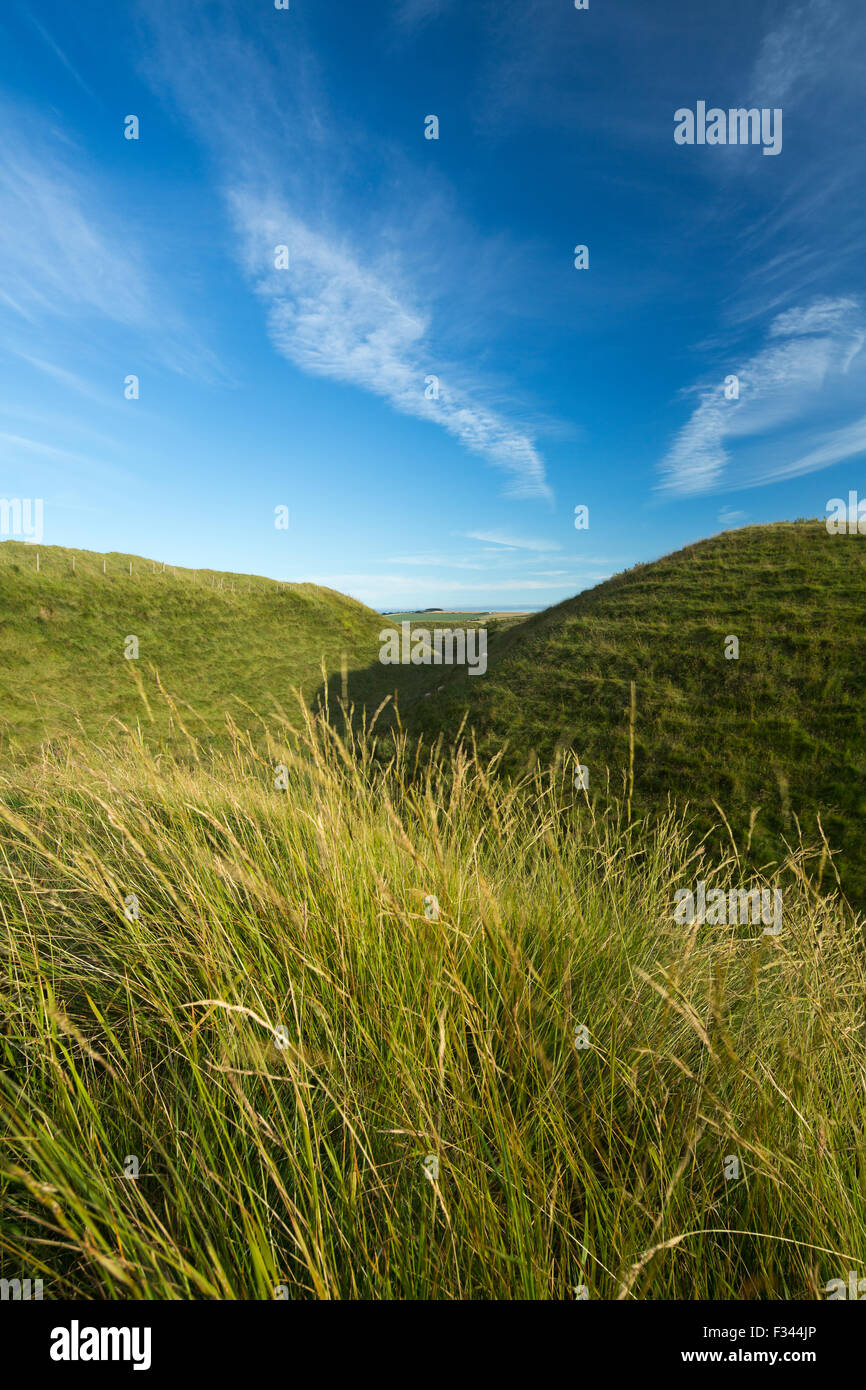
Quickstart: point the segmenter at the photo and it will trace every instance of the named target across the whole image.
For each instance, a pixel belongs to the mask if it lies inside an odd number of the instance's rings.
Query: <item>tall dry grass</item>
[[[601,814],[542,774],[509,784],[465,749],[453,755],[411,751],[402,738],[383,762],[372,729],[340,737],[326,718],[306,716],[305,731],[262,754],[238,732],[232,754],[168,762],[134,739],[111,751],[81,749],[5,777],[0,788],[0,949],[2,953],[1,1274],[44,1278],[45,1297],[219,1299],[289,1297],[346,1298],[538,1298],[588,1296],[666,1299],[822,1296],[826,1280],[866,1268],[864,957],[862,926],[842,902],[809,886],[809,855],[798,849],[784,871],[784,930],[773,938],[752,927],[678,926],[672,894],[701,876],[726,888],[740,885],[737,857],[710,866],[673,811],[654,824],[629,824],[624,811]],[[275,787],[275,763],[285,764],[287,789]],[[741,1177],[726,1180],[725,1160],[734,1157]],[[428,1155],[438,1159],[438,1180],[424,1172]]]

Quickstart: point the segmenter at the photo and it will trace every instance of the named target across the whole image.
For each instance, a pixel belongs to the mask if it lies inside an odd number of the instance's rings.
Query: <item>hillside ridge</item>
[[[367,666],[375,654],[381,616],[351,597],[311,583],[284,582],[235,572],[187,569],[120,552],[101,553],[7,540],[0,545],[0,743],[32,754],[43,742],[82,732],[99,740],[141,721],[158,738],[172,740],[178,722],[160,692],[160,685],[183,706],[194,736],[210,741],[224,733],[226,711],[238,716],[244,703],[262,717],[294,710],[296,687],[312,700],[321,685],[323,660],[328,672]],[[128,655],[130,638],[137,639],[137,655]]]
[[[773,860],[784,854],[783,841],[801,831],[820,844],[822,827],[847,868],[847,884],[866,894],[866,856],[857,844],[857,825],[866,810],[866,652],[861,636],[866,604],[866,538],[829,534],[821,522],[790,522],[723,532],[656,560],[637,565],[491,638],[485,678],[472,680],[457,670],[450,672],[440,699],[407,701],[401,711],[410,728],[430,738],[449,735],[464,719],[486,757],[505,747],[504,763],[517,773],[535,765],[589,768],[590,791],[625,795],[631,764],[636,806],[655,810],[674,800],[697,807],[702,827],[720,823],[716,806],[723,807],[736,841]]]

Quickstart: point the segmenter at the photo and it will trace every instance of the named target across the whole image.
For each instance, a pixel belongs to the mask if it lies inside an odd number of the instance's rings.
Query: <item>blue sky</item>
[[[284,12],[267,0],[8,4],[0,23],[0,497],[44,498],[44,542],[331,585],[378,607],[546,607],[628,566],[732,526],[823,514],[828,498],[866,489],[866,351],[863,84],[866,12],[861,0],[739,0],[691,7],[674,0],[594,0],[581,12],[568,0],[375,0],[294,0]],[[782,108],[783,150],[770,158],[757,146],[676,145],[674,112],[697,106]],[[574,269],[574,246],[589,246],[589,270]],[[126,116],[139,117],[140,139],[124,139]],[[574,529],[575,506],[589,507],[589,529]],[[140,377],[140,399],[124,399],[128,375]],[[439,140],[424,139],[427,116],[439,117]],[[274,267],[276,245],[289,247],[289,269]],[[275,507],[289,507],[289,529],[275,529]],[[738,400],[723,395],[731,373],[741,382]]]

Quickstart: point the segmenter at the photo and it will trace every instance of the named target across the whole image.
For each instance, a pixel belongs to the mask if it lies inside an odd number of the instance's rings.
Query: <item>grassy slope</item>
[[[810,1298],[863,1262],[865,1227],[863,923],[787,865],[783,932],[774,938],[744,926],[684,928],[672,920],[673,893],[701,877],[729,889],[749,882],[740,864],[690,845],[672,816],[649,828],[571,796],[559,776],[517,786],[462,756],[425,766],[414,749],[385,766],[367,743],[343,752],[330,725],[312,721],[297,740],[276,720],[289,771],[283,792],[255,741],[219,747],[198,765],[154,755],[150,740],[0,762],[0,1277],[43,1276],[46,1297],[270,1297],[280,1283],[295,1297],[568,1297],[582,1283],[594,1298]],[[723,537],[629,574],[497,637],[490,673],[468,684],[488,706],[487,745],[504,729],[546,759],[579,738],[596,801],[604,750],[617,767],[627,758],[627,682],[637,682],[637,792],[706,790],[713,769],[766,783],[787,756],[793,811],[823,778],[859,799],[861,554],[855,540],[781,527]],[[58,573],[28,574],[32,548],[1,549],[6,602],[4,710],[35,688],[46,720],[66,732],[78,706],[100,745],[112,701],[142,711],[121,643],[134,630],[169,686],[221,719],[235,692],[264,708],[273,694],[302,725],[284,688],[305,672],[314,688],[322,633],[358,667],[369,663],[383,619],[346,599],[304,585],[280,595],[268,580],[231,594],[173,575],[101,575],[101,557],[58,555]],[[444,683],[446,704],[419,698],[413,707],[452,734],[466,685],[450,672],[369,666],[370,686],[407,676],[406,694]],[[741,663],[724,663],[721,639],[732,630],[741,636]],[[441,1163],[435,1186],[423,1174],[428,1154]],[[140,1159],[139,1179],[124,1177],[127,1155]],[[726,1182],[728,1155],[742,1170]]]
[[[206,741],[224,731],[227,710],[241,724],[252,723],[239,699],[267,718],[277,706],[295,711],[294,688],[300,686],[309,699],[320,685],[323,655],[330,671],[339,671],[343,652],[350,668],[367,666],[377,654],[381,617],[347,596],[310,584],[282,584],[252,576],[162,568],[141,557],[39,546],[40,570],[37,574],[35,546],[11,540],[0,545],[0,742],[30,752],[44,739],[65,735],[80,727],[97,740],[118,729],[115,721],[141,725],[162,740],[171,733],[169,708],[158,692],[155,670],[192,733]],[[124,659],[124,639],[132,633],[139,638],[139,661]],[[154,725],[134,680],[137,674],[146,692]]]
[[[618,794],[629,762],[629,683],[635,681],[635,808],[641,810],[689,800],[705,827],[721,824],[713,802],[722,806],[740,846],[747,840],[753,811],[752,863],[780,858],[783,838],[817,840],[816,812],[834,849],[847,891],[860,902],[866,899],[866,852],[856,832],[866,806],[866,699],[862,694],[866,665],[860,625],[866,610],[866,549],[860,537],[828,536],[822,525],[805,523],[749,528],[697,544],[651,565],[639,566],[555,608],[506,627],[491,621],[489,672],[471,679],[451,668],[380,666],[378,633],[390,621],[333,591],[236,575],[156,570],[149,561],[117,555],[103,556],[40,547],[41,571],[36,574],[34,548],[14,541],[0,545],[0,735],[28,751],[77,727],[99,741],[121,721],[169,742],[179,734],[156,683],[155,670],[190,730],[207,743],[224,735],[226,710],[242,725],[256,725],[244,704],[273,724],[275,709],[294,710],[293,688],[300,685],[308,699],[319,690],[322,655],[331,674],[330,697],[339,698],[341,655],[348,657],[350,699],[371,706],[399,686],[401,713],[413,729],[452,738],[467,707],[485,754],[510,741],[507,761],[513,768],[577,757],[590,768],[590,795],[604,790],[608,768]],[[138,663],[123,658],[123,640],[131,632],[140,638]],[[724,638],[732,632],[741,640],[739,661],[724,660]],[[714,848],[722,853],[727,832],[715,830]],[[135,685],[138,676],[148,697],[147,706]]]
[[[703,541],[652,564],[642,565],[514,627],[491,642],[488,674],[479,678],[446,672],[446,692],[435,700],[402,705],[411,726],[449,736],[466,708],[483,750],[491,754],[509,739],[511,765],[522,766],[534,755],[544,763],[574,756],[590,768],[590,793],[604,786],[608,768],[620,793],[629,760],[630,681],[635,683],[635,804],[640,807],[664,805],[669,795],[691,802],[707,824],[718,821],[713,799],[725,810],[739,844],[747,838],[752,810],[760,807],[751,842],[756,857],[777,855],[782,835],[797,839],[796,815],[807,837],[819,838],[813,813],[819,811],[849,892],[866,898],[866,850],[858,829],[866,807],[866,690],[866,541],[856,536],[830,536],[819,522],[751,527]],[[739,636],[740,660],[724,659],[724,638],[730,633]]]
[[[776,938],[747,927],[677,927],[671,912],[674,890],[699,874],[736,887],[737,865],[702,866],[671,820],[650,833],[563,803],[555,783],[513,788],[470,761],[434,766],[420,787],[401,760],[381,771],[363,747],[345,758],[321,724],[290,760],[288,791],[275,791],[270,766],[242,747],[206,767],[183,767],[138,745],[0,771],[0,1230],[0,1277],[43,1277],[46,1297],[271,1298],[281,1283],[297,1298],[570,1298],[581,1283],[593,1298],[824,1298],[827,1280],[865,1271],[863,928],[842,906],[795,883],[785,889],[784,928]],[[429,1154],[440,1161],[435,1185],[424,1174]],[[123,901],[134,893],[140,913],[127,920]],[[125,1177],[128,1155],[139,1158],[138,1178]]]

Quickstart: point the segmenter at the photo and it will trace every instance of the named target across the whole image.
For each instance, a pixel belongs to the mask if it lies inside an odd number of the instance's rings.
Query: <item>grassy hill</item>
[[[59,547],[39,547],[39,571],[34,545],[11,541],[0,544],[0,746],[32,751],[44,741],[80,730],[98,741],[138,721],[151,737],[171,740],[181,722],[203,743],[224,733],[226,711],[242,724],[253,724],[244,703],[266,718],[281,708],[296,714],[295,687],[312,697],[321,684],[321,662],[339,678],[344,654],[349,668],[364,668],[376,657],[381,616],[345,595],[310,584],[283,584],[254,576],[168,567],[141,557],[115,553],[105,555]],[[138,637],[139,659],[124,656],[128,636]],[[173,713],[160,690],[160,682],[176,705]]]
[[[590,801],[629,796],[637,814],[687,802],[717,855],[728,851],[731,835],[754,866],[779,861],[794,840],[820,845],[825,833],[847,892],[866,901],[866,853],[856,829],[866,810],[866,661],[861,626],[866,610],[866,544],[860,536],[829,536],[820,522],[750,527],[716,537],[630,571],[540,614],[508,624],[490,621],[487,674],[470,678],[458,667],[380,666],[378,633],[394,621],[328,589],[235,574],[167,568],[139,557],[40,547],[37,573],[35,547],[17,542],[0,544],[0,746],[28,751],[78,729],[99,743],[126,724],[161,746],[186,746],[184,727],[204,744],[226,742],[226,713],[246,728],[285,714],[296,725],[295,688],[315,703],[324,658],[332,701],[341,697],[344,659],[350,700],[369,709],[398,687],[400,713],[411,732],[453,741],[465,715],[485,757],[507,746],[503,765],[511,771],[553,764],[569,787],[577,761],[589,768]],[[428,614],[421,626],[457,626],[449,615]],[[138,660],[124,658],[126,638],[135,635],[140,643]],[[731,636],[740,642],[737,660],[724,655]]]
[[[847,890],[866,899],[866,852],[858,829],[866,810],[866,538],[829,534],[819,521],[750,527],[700,542],[651,564],[643,564],[490,638],[488,674],[471,679],[456,669],[435,674],[446,689],[434,699],[403,702],[402,713],[411,728],[450,737],[465,713],[484,753],[491,755],[507,741],[506,766],[558,763],[569,780],[576,760],[589,768],[590,800],[606,789],[628,795],[633,691],[633,802],[637,811],[688,800],[703,827],[721,823],[714,801],[724,810],[737,843],[759,861],[784,855],[783,841],[798,838],[798,821],[805,837],[820,843],[819,814]],[[726,637],[738,637],[739,659],[725,659]],[[717,847],[730,840],[724,828],[714,835]]]
[[[133,558],[68,552],[19,546],[0,546],[2,708],[22,745],[81,726],[93,740],[0,762],[0,951],[0,1278],[43,1277],[47,1298],[291,1299],[573,1299],[819,1299],[851,1268],[862,1278],[866,1211],[864,952],[863,924],[798,850],[779,872],[758,873],[714,832],[701,848],[674,814],[644,819],[601,803],[626,787],[632,750],[634,810],[689,796],[711,825],[716,792],[738,838],[758,804],[752,847],[762,852],[817,811],[856,883],[863,793],[863,553],[858,541],[803,524],[727,534],[631,572],[491,638],[489,673],[470,680],[447,668],[379,666],[380,615],[329,591],[238,576],[163,571]],[[352,694],[400,682],[404,718],[451,741],[468,705],[483,756],[341,731],[321,712],[300,717],[290,687],[316,693],[320,655],[337,672],[345,651]],[[246,703],[297,719],[282,784],[257,742],[215,738],[211,757],[174,759],[161,748],[189,746],[168,721],[182,716],[201,737]],[[702,876],[713,886],[784,892],[783,930],[676,921],[676,893]],[[118,718],[145,721],[152,701],[155,738],[108,740]],[[506,777],[486,760],[507,736],[512,770],[535,761],[533,777]],[[590,808],[570,790],[574,754],[590,767]],[[739,636],[739,661],[724,660],[724,640]],[[134,633],[141,655],[127,662],[122,645]],[[178,704],[158,700],[156,670]]]

